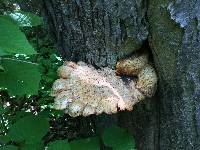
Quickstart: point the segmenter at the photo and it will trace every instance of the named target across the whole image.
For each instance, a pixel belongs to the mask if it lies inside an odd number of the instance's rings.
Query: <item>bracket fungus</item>
[[[154,69],[148,62],[148,54],[139,54],[141,55],[136,55],[128,59],[120,60],[116,66],[116,70],[113,70],[107,67],[100,69],[96,69],[92,66],[82,62],[75,63],[70,61],[66,61],[58,70],[58,75],[60,78],[55,81],[52,88],[51,96],[55,97],[54,102],[54,108],[59,110],[63,110],[71,116],[73,117],[80,116],[88,116],[92,114],[96,114],[97,115],[103,113],[111,114],[123,110],[127,110],[131,111],[133,109],[133,105],[142,100],[146,97],[152,97],[156,90],[157,81],[157,77],[156,73]],[[132,79],[129,77],[125,83],[120,76],[124,76],[135,77]]]

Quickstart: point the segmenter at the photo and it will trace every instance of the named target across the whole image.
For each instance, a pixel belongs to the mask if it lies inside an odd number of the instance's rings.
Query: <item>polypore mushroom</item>
[[[121,110],[127,110],[131,111],[134,105],[138,102],[146,97],[150,97],[154,94],[156,89],[157,77],[154,68],[150,65],[148,65],[148,55],[142,54],[130,58],[127,60],[120,60],[117,64],[116,71],[109,68],[103,68],[98,70],[91,66],[83,62],[73,63],[75,62],[65,62],[58,70],[58,75],[61,79],[56,80],[52,88],[52,93],[51,95],[55,97],[54,108],[56,109],[63,110],[71,116],[73,117],[80,116],[88,116],[92,114],[97,114],[105,113],[109,114],[116,113]],[[136,78],[128,83],[123,82],[123,81],[119,75],[124,75],[131,76]]]
[[[60,78],[61,79],[57,79],[54,83],[52,87],[52,89],[51,96],[55,96],[61,92],[67,90],[68,88],[68,81],[64,79]]]
[[[116,74],[119,75],[136,76],[137,76],[141,69],[143,69],[148,62],[148,53],[141,53],[143,54],[138,54],[134,55],[131,57],[127,59],[123,59],[118,61],[116,67]]]
[[[145,67],[139,72],[138,76],[137,85],[136,83],[136,88],[141,91],[144,95],[148,97],[152,97],[155,93],[157,84],[157,76],[155,70],[152,66],[148,65]]]

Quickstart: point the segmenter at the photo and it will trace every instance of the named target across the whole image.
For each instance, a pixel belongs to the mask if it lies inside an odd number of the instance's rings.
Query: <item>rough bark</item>
[[[46,11],[45,14],[48,14],[48,22],[50,26],[50,30],[54,36],[61,53],[65,59],[75,60],[73,61],[81,60],[86,61],[91,64],[98,66],[98,67],[107,66],[113,67],[115,64],[118,58],[131,53],[135,51],[140,48],[142,44],[146,39],[148,34],[146,26],[145,17],[146,8],[144,2],[139,0],[137,1],[101,0],[70,0],[66,1],[62,0],[57,1],[49,0],[44,0],[44,7]]]
[[[200,49],[200,0],[178,0],[174,2],[173,0],[150,0],[149,3],[148,16],[150,28],[150,35],[149,39],[155,60],[155,64],[160,78],[159,86],[160,92],[159,91],[160,101],[160,117],[159,148],[162,149],[188,149],[186,150],[200,149],[200,118],[199,120],[200,112],[200,94],[200,77],[199,79]]]

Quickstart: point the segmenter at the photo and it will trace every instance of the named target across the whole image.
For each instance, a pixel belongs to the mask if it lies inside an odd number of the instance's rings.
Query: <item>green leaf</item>
[[[50,143],[49,143],[47,147],[48,147],[47,150],[71,150],[70,146],[67,140],[58,140],[54,141]]]
[[[42,143],[34,143],[32,144],[26,144],[20,145],[20,150],[44,150],[45,148],[44,149],[44,144]]]
[[[110,126],[112,127],[109,127],[104,130],[102,138],[105,145],[109,147],[112,147],[113,149],[114,150],[135,150],[135,145],[134,138],[125,130],[121,128],[114,126]]]
[[[26,144],[40,143],[44,135],[48,132],[49,128],[49,124],[47,120],[47,119],[44,118],[39,116],[35,116],[31,115],[33,116],[27,116],[19,120],[14,124],[10,127],[10,132],[9,130],[8,134],[11,138],[13,141],[20,142],[25,141]]]
[[[0,150],[17,150],[19,149],[15,146],[11,145],[7,145],[7,146],[0,147]]]
[[[17,95],[22,95],[26,94],[28,95],[37,94],[38,92],[39,85],[40,79],[40,74],[37,63],[35,64],[28,62],[12,59],[2,59],[1,62],[4,67],[4,72],[0,72],[0,89],[5,89],[5,87],[8,91],[10,96]]]
[[[0,71],[4,71],[4,69],[2,65],[0,65]]]
[[[96,137],[92,137],[94,138],[89,138],[85,139],[75,140],[71,142],[70,143],[71,150],[100,150],[100,148],[99,139]]]
[[[5,109],[0,102],[0,114],[6,113],[8,111],[6,107]]]
[[[20,119],[24,117],[32,115],[30,112],[26,112],[21,110],[19,111],[15,111],[15,115],[10,116],[9,118],[11,123],[15,123],[16,122]]]
[[[29,55],[36,54],[36,53],[33,48],[29,43],[24,34],[25,33],[22,33],[17,24],[14,23],[9,17],[10,16],[0,16],[0,56],[15,54],[24,54]]]
[[[43,17],[40,17],[32,13],[28,12],[18,11],[14,11],[16,12],[8,13],[7,12],[8,16],[9,16],[14,20],[16,21],[19,26],[25,27],[29,27],[41,25],[43,23],[42,18]]]
[[[11,141],[10,137],[7,135],[3,135],[5,136],[0,136],[1,145],[2,144],[6,144]]]

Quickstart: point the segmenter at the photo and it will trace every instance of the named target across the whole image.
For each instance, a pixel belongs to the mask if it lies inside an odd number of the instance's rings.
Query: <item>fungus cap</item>
[[[140,71],[138,75],[138,80],[136,86],[137,89],[141,91],[144,95],[148,97],[152,97],[155,93],[157,86],[157,79],[158,81],[155,69],[152,66],[148,65]]]
[[[117,62],[116,69],[116,74],[119,75],[134,76],[138,75],[139,71],[148,63],[148,54],[146,53],[144,53],[137,56],[137,55],[132,56],[131,58],[120,60]]]
[[[137,76],[138,79],[131,80],[128,84],[122,81],[120,77],[116,75],[114,70],[106,67],[98,70],[91,66],[83,62],[78,62],[77,64],[73,62],[66,62],[58,69],[58,73],[61,78],[55,81],[52,88],[52,93],[51,95],[55,97],[54,108],[62,110],[64,109],[66,113],[73,117],[80,116],[88,116],[92,114],[98,114],[104,113],[109,114],[116,113],[125,109],[131,111],[136,103],[146,98],[144,96],[151,97],[155,93],[157,78],[155,71],[153,67],[147,64],[148,60],[148,56],[143,54],[138,56],[133,57],[128,60],[124,60],[119,62],[116,67],[116,71],[118,75],[122,75]]]

